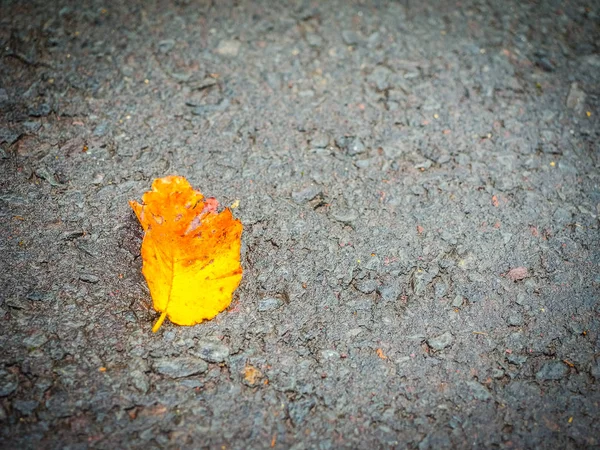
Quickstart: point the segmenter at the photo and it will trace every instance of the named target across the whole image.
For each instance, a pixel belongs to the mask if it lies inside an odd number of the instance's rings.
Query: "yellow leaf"
[[[213,198],[206,199],[199,191],[195,191],[184,177],[169,176],[154,180],[151,190],[144,194],[142,204],[135,201],[129,202],[145,232],[141,252],[143,263],[143,272],[149,287],[155,310],[163,313],[153,328],[154,333],[158,330],[167,316],[171,322],[180,325],[193,325],[212,318],[229,306],[233,293],[241,281],[242,271],[240,260],[242,225],[240,221],[234,218],[229,207],[217,214],[218,201]]]

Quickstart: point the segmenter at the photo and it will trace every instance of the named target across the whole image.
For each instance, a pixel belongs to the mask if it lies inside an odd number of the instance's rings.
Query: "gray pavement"
[[[0,2],[0,448],[133,448],[290,449],[597,448],[600,444],[600,278],[599,226],[600,5],[592,1],[354,1],[308,2],[236,1],[76,2]],[[166,323],[156,335],[150,329],[157,318],[140,268],[141,229],[127,203],[149,189],[152,179],[171,174],[185,175],[195,187],[227,206],[239,201],[235,213],[244,224],[242,259],[244,277],[230,308],[211,321],[189,328]]]

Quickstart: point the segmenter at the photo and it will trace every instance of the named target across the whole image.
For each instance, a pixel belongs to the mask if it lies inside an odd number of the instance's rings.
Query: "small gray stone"
[[[496,379],[500,379],[504,377],[505,373],[504,370],[498,368],[494,368],[493,370],[492,368],[492,377]]]
[[[453,336],[450,332],[446,332],[441,335],[431,338],[427,340],[427,344],[435,351],[439,351],[451,346],[453,342]]]
[[[460,295],[456,295],[451,305],[456,308],[461,307],[463,303],[463,297]]]
[[[175,358],[162,358],[155,361],[153,365],[154,370],[159,373],[174,378],[179,378],[206,372],[208,369],[208,364],[200,358],[192,357],[177,357]]]
[[[445,296],[447,292],[448,288],[447,284],[443,282],[438,282],[434,284],[434,289],[435,297],[437,298],[441,298]]]
[[[570,321],[567,326],[567,327],[571,333],[575,335],[579,335],[583,334],[584,330],[584,327],[579,323],[575,321]]]
[[[383,91],[389,88],[389,84],[388,79],[391,73],[391,70],[383,66],[377,66],[373,71],[367,78],[368,82],[375,86],[378,91]]]
[[[337,351],[329,349],[325,349],[320,352],[320,357],[321,361],[326,360],[336,360],[340,359],[340,355]]]
[[[356,45],[360,42],[360,38],[358,34],[352,30],[343,30],[342,33],[342,38],[345,44],[348,45]]]
[[[41,127],[41,123],[36,121],[25,121],[27,122],[23,122],[23,126],[26,132],[30,133],[34,133],[38,131]]]
[[[306,34],[306,39],[309,45],[313,47],[321,47],[323,43],[323,41],[322,37],[315,33],[310,32]]]
[[[347,224],[351,224],[358,219],[358,214],[355,210],[349,209],[340,209],[332,212],[331,215],[332,218],[340,222]]]
[[[23,415],[27,416],[32,414],[39,405],[39,402],[34,400],[15,400],[12,404],[13,408],[20,412]]]
[[[363,329],[361,328],[356,328],[349,330],[346,334],[347,337],[352,338],[356,337],[357,336],[363,332]]]
[[[26,299],[33,301],[48,301],[52,299],[53,297],[51,293],[34,291],[30,291],[26,296]]]
[[[596,381],[600,381],[600,359],[598,359],[592,366],[590,372],[592,376]]]
[[[106,135],[108,127],[108,123],[106,122],[102,122],[96,126],[93,132],[93,135],[97,137],[101,137]]]
[[[508,316],[507,321],[508,325],[511,326],[521,326],[523,323],[523,319],[522,314],[521,314],[517,312],[513,312]]]
[[[283,80],[281,74],[272,72],[269,72],[264,75],[267,83],[273,90],[277,90],[281,89],[283,82]]]
[[[148,376],[140,370],[133,370],[130,374],[131,382],[134,387],[142,393],[146,393],[149,389],[149,383]]]
[[[465,383],[469,396],[474,399],[484,401],[491,399],[491,395],[487,389],[482,385],[478,382],[474,381],[467,381]]]
[[[204,384],[201,380],[195,379],[184,379],[179,382],[179,384],[186,387],[191,389],[200,388],[204,386]]]
[[[576,167],[562,160],[558,162],[558,167],[561,172],[572,175],[577,175],[578,171]]]
[[[434,163],[430,160],[425,160],[414,165],[415,169],[422,169],[426,170],[430,168],[433,164]]]
[[[330,137],[327,134],[323,133],[316,133],[314,137],[311,140],[311,145],[316,148],[324,148],[328,146],[330,141]]]
[[[372,159],[370,158],[368,159],[364,159],[356,161],[355,163],[358,168],[364,169],[370,166],[372,161]]]
[[[83,273],[85,274],[80,274],[79,279],[82,281],[90,283],[95,284],[99,282],[99,278],[97,276],[90,274]]]
[[[53,379],[49,378],[41,377],[40,376],[35,383],[35,390],[38,394],[42,394],[46,392],[53,384]]]
[[[75,382],[78,377],[78,373],[77,366],[73,364],[68,364],[63,366],[57,367],[55,365],[54,372],[60,377],[61,383],[65,386],[72,386]]]
[[[577,113],[582,113],[585,105],[586,95],[584,91],[579,88],[577,82],[573,82],[570,87],[570,89],[566,100],[566,104],[567,108],[573,109]]]
[[[57,417],[68,417],[74,414],[76,410],[76,407],[70,399],[66,392],[62,391],[58,391],[45,401],[45,405],[47,410],[53,415]]]
[[[420,185],[416,184],[411,187],[411,192],[415,195],[425,195],[427,191]]]
[[[522,351],[525,345],[523,335],[521,332],[516,332],[512,333],[506,337],[505,342],[506,347],[514,352]]]
[[[566,376],[569,370],[567,366],[563,362],[559,361],[549,361],[542,366],[540,370],[536,374],[536,379],[539,381],[558,380]]]
[[[413,275],[412,283],[413,291],[415,295],[419,295],[425,292],[426,289],[429,284],[436,276],[439,272],[439,268],[435,267],[428,271],[420,269],[416,271]]]
[[[215,51],[218,55],[229,57],[236,57],[240,51],[241,45],[240,41],[234,40],[223,40],[219,42],[218,46]]]
[[[451,159],[450,155],[449,154],[445,152],[441,152],[435,161],[440,165],[448,163]]]
[[[366,150],[366,148],[363,142],[360,138],[354,138],[349,144],[346,148],[347,153],[351,156],[355,156],[362,153]]]
[[[442,429],[437,429],[428,433],[422,441],[418,444],[418,450],[430,450],[447,449],[452,448],[452,443],[446,431]]]
[[[356,283],[356,289],[365,294],[369,294],[375,291],[377,287],[377,280],[367,279],[366,280],[362,280]]]
[[[296,426],[304,422],[305,418],[313,407],[316,405],[316,401],[312,397],[307,399],[303,399],[292,402],[288,406],[288,414],[292,423]]]
[[[537,59],[536,64],[545,71],[548,72],[552,72],[555,70],[555,66],[549,58],[545,56],[542,56]]]
[[[310,186],[306,188],[299,191],[295,191],[291,193],[292,198],[295,203],[300,204],[308,202],[312,200],[316,197],[321,193],[321,189],[316,186]]]
[[[377,291],[381,296],[384,301],[388,302],[392,302],[397,300],[400,295],[400,290],[398,286],[394,285],[385,285],[378,287]]]
[[[168,39],[158,42],[158,49],[161,53],[166,54],[168,53],[174,48],[175,44],[175,40],[171,39]]]
[[[224,361],[229,357],[230,351],[228,347],[220,342],[210,341],[199,341],[196,347],[192,352],[195,355],[209,362],[216,363],[220,363]]]
[[[305,90],[303,90],[298,92],[298,96],[304,98],[310,98],[314,97],[315,93],[313,90],[309,89]]]
[[[23,340],[24,345],[28,348],[37,348],[41,347],[48,341],[48,337],[44,333],[37,331],[32,334],[24,339]]]
[[[200,80],[194,81],[193,81],[188,84],[190,88],[190,89],[200,91],[216,85],[218,84],[217,79],[216,79],[212,77],[206,77]]]
[[[517,296],[516,301],[517,304],[521,306],[525,305],[527,302],[527,300],[525,294],[521,293],[520,292]]]
[[[393,159],[400,157],[404,152],[407,147],[406,141],[398,140],[392,140],[385,143],[381,146],[386,157]]]
[[[47,103],[42,103],[38,105],[33,105],[29,107],[28,111],[28,115],[32,117],[43,117],[47,116],[51,113],[52,109],[50,105]]]
[[[556,223],[563,226],[568,224],[571,223],[572,217],[571,213],[565,209],[561,207],[557,208],[553,215],[553,218]]]
[[[515,353],[511,353],[507,355],[506,356],[506,360],[510,363],[519,366],[523,364],[527,361],[527,357],[523,355],[520,355]]]
[[[54,174],[51,172],[45,167],[40,167],[35,170],[35,172],[36,176],[48,182],[51,186],[56,187],[60,187],[63,185],[59,182],[58,182]]]
[[[400,109],[400,105],[398,102],[390,100],[389,99],[386,103],[386,108],[387,106],[388,111],[397,111]]]
[[[192,115],[201,116],[209,116],[219,112],[225,111],[230,105],[230,100],[225,98],[216,104],[206,104],[198,105],[194,102],[190,101],[186,102],[186,105],[193,107],[191,111]]]
[[[16,375],[7,371],[4,369],[0,369],[0,397],[4,397],[9,395],[14,392],[17,388],[18,384],[18,380]]]
[[[272,297],[268,297],[260,300],[258,306],[257,310],[260,312],[265,312],[275,310],[279,308],[283,303],[280,299]]]
[[[336,139],[336,145],[340,148],[344,150],[349,156],[355,156],[360,154],[364,152],[366,148],[363,142],[360,138],[353,136],[343,136]]]

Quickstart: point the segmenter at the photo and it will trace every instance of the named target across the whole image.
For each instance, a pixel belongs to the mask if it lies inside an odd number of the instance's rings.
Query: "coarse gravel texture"
[[[600,5],[592,1],[296,1],[14,1],[0,4],[0,447],[25,449],[144,448],[284,449],[393,448],[597,448],[600,444],[600,250],[599,227]],[[156,335],[150,329],[157,318],[140,268],[141,231],[127,200],[140,199],[155,177],[184,174],[196,188],[234,209],[244,225],[242,256],[244,277],[230,308],[211,321],[189,328],[166,323]]]

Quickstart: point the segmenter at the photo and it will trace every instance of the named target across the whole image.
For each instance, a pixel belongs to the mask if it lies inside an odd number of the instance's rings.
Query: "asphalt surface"
[[[155,448],[268,449],[409,448],[598,448],[600,444],[600,274],[599,227],[600,5],[593,1],[368,1],[294,2],[250,1],[180,2],[106,1],[0,2],[0,447],[14,449]],[[242,256],[244,277],[230,308],[211,321],[189,328],[166,323],[156,335],[150,329],[157,318],[140,268],[141,229],[127,203],[149,189],[153,179],[171,174],[185,175],[196,188],[234,209],[244,225]]]

